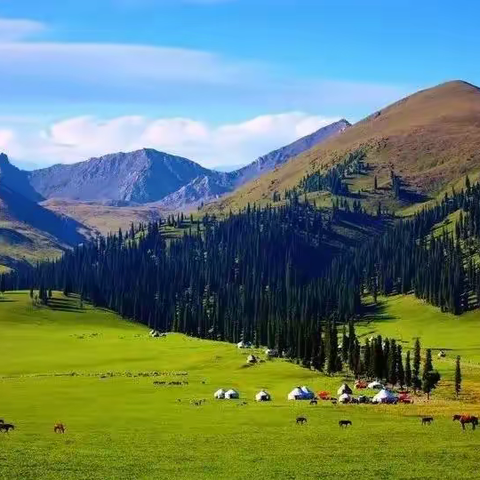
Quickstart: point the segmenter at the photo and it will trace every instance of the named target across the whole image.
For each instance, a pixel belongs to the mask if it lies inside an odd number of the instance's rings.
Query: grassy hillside
[[[429,403],[420,397],[413,406],[332,405],[327,402],[316,407],[287,401],[286,395],[294,386],[306,384],[315,390],[336,390],[344,378],[323,376],[282,360],[266,361],[252,367],[245,367],[246,353],[228,344],[203,341],[174,334],[152,340],[144,327],[119,319],[109,312],[80,307],[78,300],[57,295],[49,308],[32,306],[28,293],[7,293],[0,303],[0,324],[2,343],[0,354],[1,417],[16,424],[15,432],[0,436],[0,479],[79,478],[100,479],[163,478],[221,478],[244,479],[287,478],[331,478],[342,476],[365,478],[474,478],[477,470],[477,452],[480,445],[479,432],[462,432],[449,416],[459,411],[477,411],[478,405],[453,401],[441,392]],[[241,401],[213,401],[212,394],[219,387],[239,389]],[[449,340],[447,333],[430,339],[425,331],[425,342],[455,348],[460,339]],[[251,400],[260,387],[268,389],[274,399],[271,403],[257,404]],[[52,430],[54,422],[63,422],[68,426],[66,435],[55,435]],[[430,427],[421,427],[419,415],[435,415],[435,423]],[[353,428],[340,430],[337,421],[345,418],[353,420]],[[189,381],[181,386],[166,385],[154,386],[153,381]],[[474,365],[479,359],[466,343],[464,353]],[[302,427],[294,424],[298,413],[307,416],[308,424]],[[464,337],[479,336],[473,320]],[[202,407],[191,406],[190,399],[208,399]],[[406,339],[415,334],[413,325],[403,333]],[[383,329],[390,319],[377,324]]]
[[[243,207],[248,203],[269,201],[274,191],[282,192],[297,185],[305,174],[321,169],[325,169],[341,160],[347,153],[361,149],[367,154],[366,160],[370,167],[368,174],[349,179],[350,191],[359,191],[363,201],[369,206],[381,201],[396,210],[408,207],[409,203],[416,203],[436,196],[447,187],[458,184],[468,173],[472,179],[479,179],[480,170],[480,89],[465,82],[455,81],[416,93],[368,117],[334,138],[297,157],[284,166],[246,185],[233,194],[216,204],[215,208],[226,209]],[[403,202],[395,202],[390,191],[390,169],[401,177],[405,189],[409,194]],[[378,191],[373,191],[373,176],[378,178]]]

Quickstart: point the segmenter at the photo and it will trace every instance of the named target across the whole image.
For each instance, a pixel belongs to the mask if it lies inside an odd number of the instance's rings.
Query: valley
[[[189,478],[193,475],[203,478],[296,478],[300,467],[304,475],[327,478],[344,475],[368,479],[373,475],[394,478],[475,478],[480,437],[469,429],[465,432],[450,417],[456,412],[478,412],[478,403],[473,399],[480,386],[478,354],[479,323],[465,318],[469,330],[460,335],[457,321],[407,296],[382,299],[382,316],[367,326],[361,335],[370,335],[373,329],[385,335],[400,334],[405,341],[416,335],[415,325],[425,319],[421,332],[424,347],[448,349],[447,359],[434,361],[442,374],[441,384],[429,402],[423,395],[415,397],[414,405],[334,405],[325,401],[314,407],[303,401],[288,401],[285,396],[296,384],[333,392],[346,380],[351,385],[353,380],[346,372],[329,376],[306,369],[282,359],[269,360],[250,367],[245,366],[248,352],[226,343],[201,340],[177,334],[168,334],[166,338],[151,338],[146,327],[119,318],[111,312],[80,305],[78,297],[55,293],[49,307],[33,307],[28,292],[7,292],[0,303],[0,325],[4,347],[0,350],[1,417],[16,424],[15,432],[0,435],[1,478],[49,479],[64,478],[118,479],[168,477]],[[454,400],[452,361],[457,353],[462,355],[464,382],[460,400]],[[234,388],[240,392],[240,400],[213,400],[213,394],[219,387]],[[256,403],[253,396],[263,387],[272,395],[272,402]],[[66,434],[54,434],[52,429],[55,422],[65,422]],[[188,385],[168,386],[179,374],[188,379]],[[424,428],[419,420],[429,414],[435,418],[433,425]],[[353,425],[344,431],[338,427],[338,420],[349,418]],[[307,416],[308,424],[300,427],[294,423],[297,415]],[[207,402],[199,408],[189,402],[204,398]],[[263,350],[252,350],[260,358],[264,358]],[[155,386],[156,379],[165,380],[166,384]]]

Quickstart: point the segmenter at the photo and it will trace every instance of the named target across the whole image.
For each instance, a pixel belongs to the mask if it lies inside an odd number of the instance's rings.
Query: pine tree
[[[412,385],[415,391],[421,387],[420,373],[421,357],[421,347],[420,340],[417,338],[415,342],[414,352],[413,367]]]
[[[433,368],[432,356],[431,349],[427,349],[423,370],[422,381],[422,387],[423,391],[427,394],[427,399],[429,399],[431,391],[436,388],[437,385],[441,378],[439,373],[435,370]]]
[[[411,387],[412,385],[412,375],[411,366],[410,351],[407,351],[406,357],[405,374],[405,383],[407,387]]]
[[[405,373],[403,364],[402,349],[402,348],[399,344],[397,347],[397,372],[398,382],[402,388],[405,384]]]
[[[455,393],[457,398],[458,398],[461,390],[462,376],[461,371],[460,356],[457,356],[456,360],[455,379]]]

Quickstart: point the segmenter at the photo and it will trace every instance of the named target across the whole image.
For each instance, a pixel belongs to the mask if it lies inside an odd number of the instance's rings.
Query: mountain
[[[472,179],[477,178],[480,172],[480,88],[462,81],[452,81],[411,95],[373,114],[349,128],[344,132],[308,150],[281,167],[244,186],[233,194],[217,203],[216,208],[227,209],[241,207],[250,202],[270,201],[274,191],[280,192],[297,187],[305,176],[317,171],[326,171],[344,161],[348,154],[360,151],[365,155],[364,161],[368,167],[367,171],[347,179],[350,191],[358,192],[358,198],[372,206],[384,201],[394,209],[425,199],[434,198],[446,189],[463,182],[468,173]],[[409,200],[398,202],[392,197],[391,180],[392,171],[400,180]],[[374,177],[377,177],[378,189],[373,191]]]
[[[33,188],[45,198],[60,198],[83,201],[139,203],[155,202],[172,193],[201,175],[206,174],[210,171],[187,159],[167,154],[151,149],[144,149],[129,153],[119,153],[107,155],[71,165],[58,165],[26,173]]]
[[[233,172],[220,172],[204,168],[188,159],[171,155],[151,149],[144,149],[133,152],[111,154],[71,165],[58,165],[29,172],[22,172],[17,169],[22,178],[27,178],[33,192],[38,197],[49,199],[65,199],[70,201],[91,202],[120,206],[158,202],[159,206],[170,209],[186,208],[213,200],[226,193],[230,192],[247,181],[269,171],[305,150],[346,129],[349,125],[347,121],[341,120],[278,150],[261,157],[249,165]]]
[[[292,158],[309,149],[344,131],[351,125],[344,119],[327,126],[288,145],[260,157],[249,165],[228,173],[211,171],[207,174],[197,178],[177,191],[162,199],[159,203],[163,208],[174,210],[183,209],[212,201],[232,191],[251,180],[259,177],[286,163]]]
[[[343,119],[320,129],[315,132],[296,141],[286,146],[271,152],[268,154],[260,157],[250,164],[232,173],[233,180],[236,187],[244,184],[286,163],[291,159],[319,144],[340,133],[345,131],[351,124],[347,120]]]
[[[4,153],[0,153],[0,184],[35,202],[42,200],[42,196],[34,189],[30,183],[26,173],[10,163],[8,157]]]

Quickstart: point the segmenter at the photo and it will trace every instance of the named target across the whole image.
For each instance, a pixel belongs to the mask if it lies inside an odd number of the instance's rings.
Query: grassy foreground
[[[0,479],[113,479],[228,478],[232,479],[365,478],[437,479],[480,478],[477,453],[480,446],[480,431],[463,431],[450,420],[451,413],[480,411],[467,395],[464,403],[450,400],[440,391],[429,404],[420,398],[413,406],[332,405],[327,403],[316,406],[286,401],[286,395],[294,386],[306,384],[316,391],[323,389],[335,391],[344,379],[326,377],[281,360],[266,361],[252,367],[245,367],[246,353],[228,344],[204,341],[173,334],[165,338],[151,339],[146,328],[119,319],[111,313],[90,308],[78,309],[76,300],[57,296],[51,308],[33,308],[27,293],[8,293],[0,303],[0,416],[18,427],[12,434],[0,434]],[[241,401],[213,401],[213,392],[221,387],[239,389]],[[272,403],[256,404],[252,397],[262,387],[272,393]],[[54,422],[63,422],[68,426],[66,435],[55,435],[52,430]],[[419,415],[435,415],[432,427],[421,427]],[[341,430],[337,424],[340,419],[352,419],[353,428]],[[306,426],[294,425],[297,413],[309,418]],[[378,324],[380,328],[394,328],[395,319],[386,319]],[[202,407],[191,406],[190,399],[208,399]],[[478,333],[480,328],[473,325],[466,338]],[[415,334],[413,330],[405,330],[405,338]],[[173,381],[182,381],[182,385],[167,385]],[[471,355],[472,366],[479,358]],[[154,386],[154,380],[168,383]],[[463,352],[468,357],[469,343]]]

